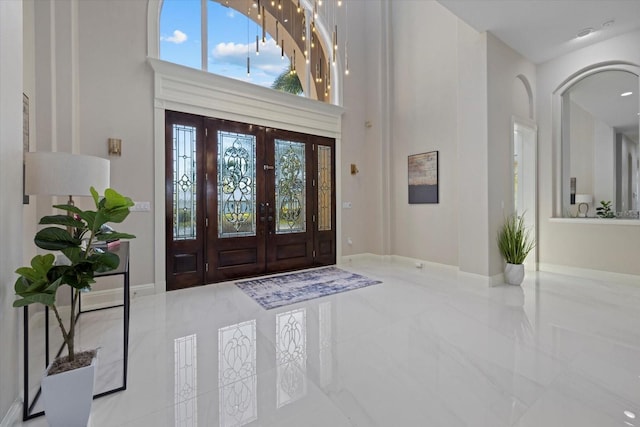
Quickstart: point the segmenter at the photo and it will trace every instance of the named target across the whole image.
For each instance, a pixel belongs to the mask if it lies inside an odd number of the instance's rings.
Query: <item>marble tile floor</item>
[[[94,401],[90,425],[94,427],[243,426],[281,427],[400,426],[548,427],[559,426],[640,426],[640,287],[545,273],[528,272],[522,287],[507,286],[487,287],[485,282],[448,268],[426,267],[421,270],[394,263],[359,261],[340,267],[384,282],[378,285],[266,311],[230,282],[139,298],[132,300],[128,390]],[[84,326],[84,336],[99,336],[110,323],[97,321]],[[30,427],[46,426],[42,418],[21,424]]]

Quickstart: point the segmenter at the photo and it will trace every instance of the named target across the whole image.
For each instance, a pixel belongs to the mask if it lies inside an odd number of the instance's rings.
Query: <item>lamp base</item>
[[[588,213],[589,207],[587,203],[579,203],[578,207],[577,216],[581,218],[586,218]],[[584,208],[584,213],[583,210],[583,206]]]

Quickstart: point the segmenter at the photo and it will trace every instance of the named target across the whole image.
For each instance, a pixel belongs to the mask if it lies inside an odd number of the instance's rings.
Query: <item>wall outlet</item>
[[[352,207],[352,202],[348,201],[347,202],[343,202],[342,205],[343,209],[351,209]]]
[[[135,201],[133,206],[130,209],[131,212],[149,212],[150,210],[150,202],[144,201]]]

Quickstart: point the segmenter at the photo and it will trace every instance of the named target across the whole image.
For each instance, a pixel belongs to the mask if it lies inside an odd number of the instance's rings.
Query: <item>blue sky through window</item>
[[[250,20],[241,13],[231,8],[223,6],[215,1],[207,1],[208,36],[208,71],[214,73],[269,87],[280,73],[289,66],[289,58],[285,55],[284,61],[281,57],[281,51],[269,34],[265,46],[260,41],[260,54],[256,56],[255,47],[256,33],[261,37],[262,30],[254,21]],[[160,20],[160,53],[161,59],[195,68],[201,69],[201,49],[200,0],[164,0]],[[246,67],[247,53],[251,59],[251,75],[247,76]]]

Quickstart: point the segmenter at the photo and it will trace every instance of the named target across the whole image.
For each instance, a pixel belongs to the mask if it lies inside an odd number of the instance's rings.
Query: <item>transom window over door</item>
[[[173,232],[167,235],[167,278],[168,290],[272,272],[286,271],[320,265],[334,264],[336,259],[335,206],[335,143],[332,139],[167,111],[166,118],[167,187],[167,218],[173,219],[167,229],[175,230],[181,219],[185,204],[180,181],[185,162],[193,167],[190,181],[202,184],[190,187],[195,205],[192,216],[203,222],[194,226],[194,238],[182,240]],[[196,152],[188,158],[174,147],[187,134]],[[191,132],[184,134],[184,127]],[[201,143],[198,135],[204,135]]]
[[[337,26],[343,14],[346,22],[346,7],[341,0],[328,0],[321,2],[315,8],[309,3],[292,0],[265,1],[251,0],[163,0],[160,12],[158,41],[160,59],[232,78],[330,103],[338,100],[337,89],[340,85],[342,70],[348,75],[348,33]]]

